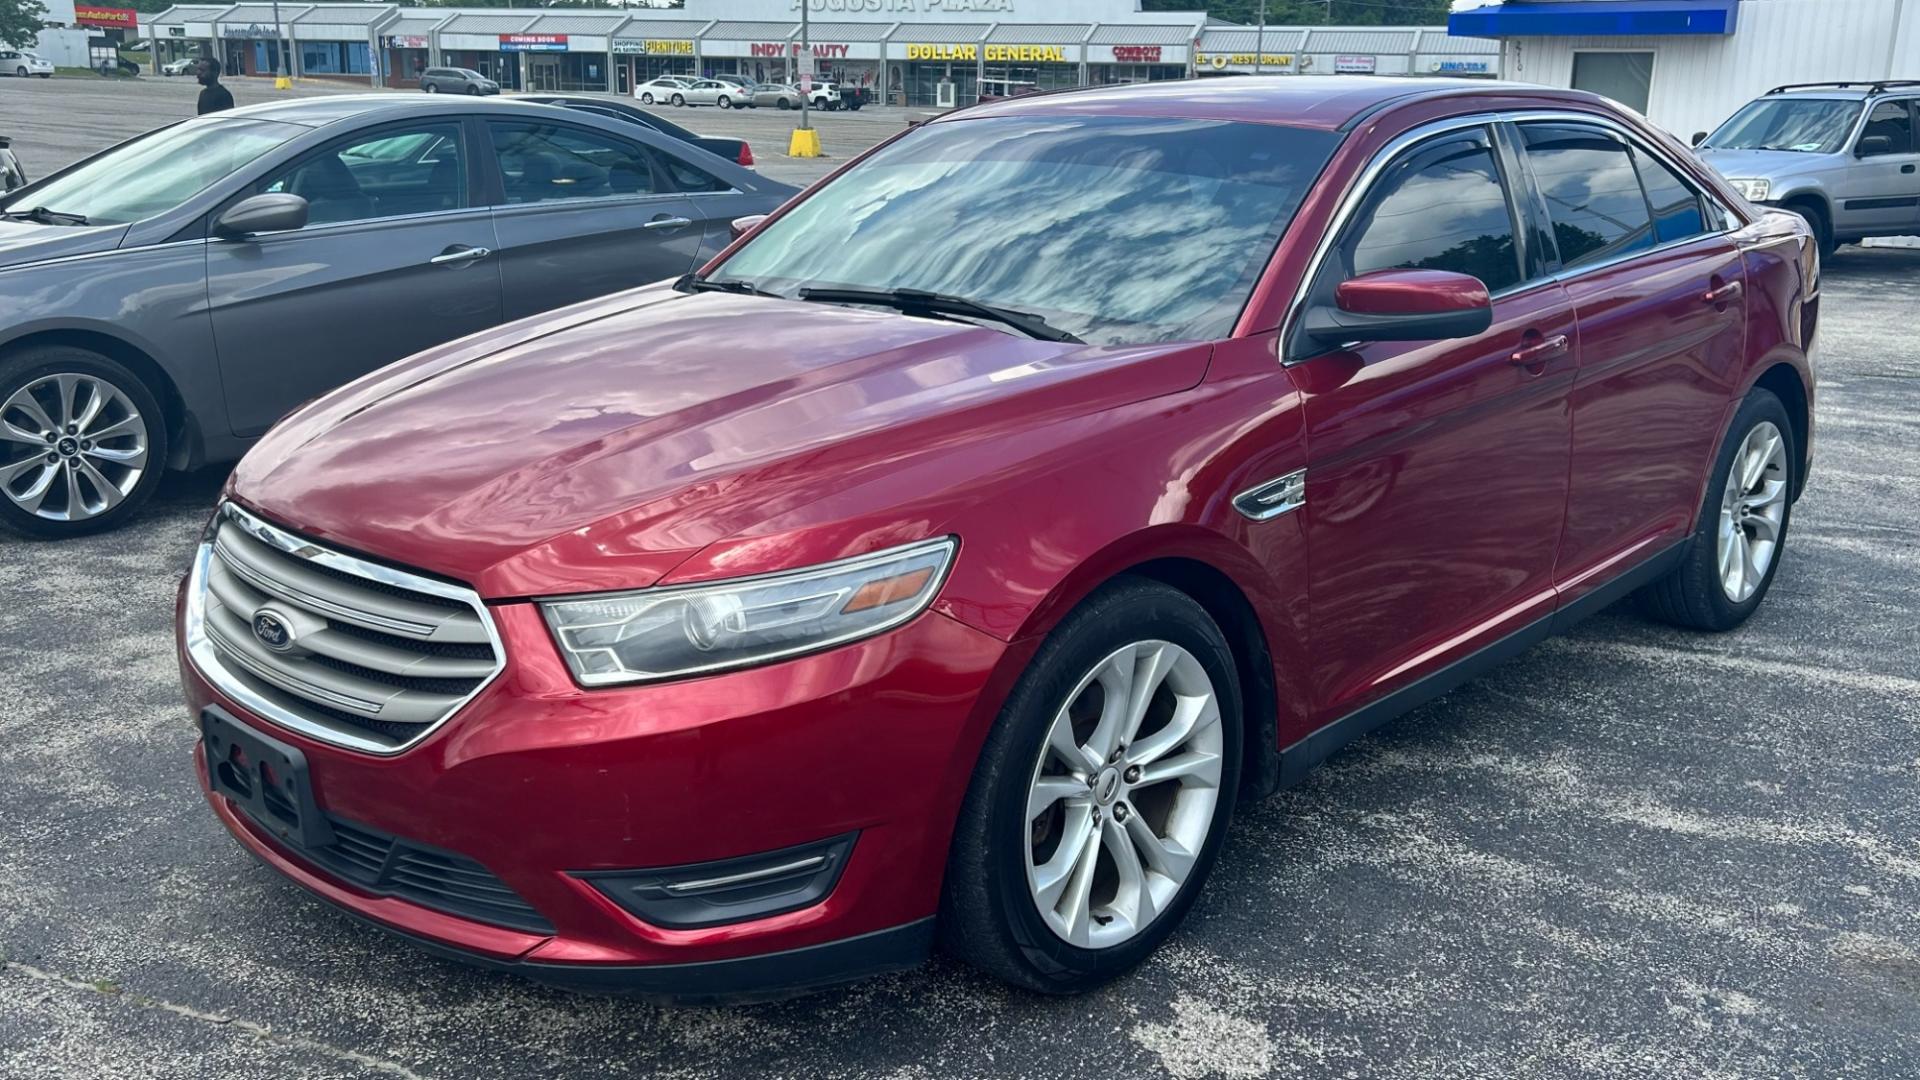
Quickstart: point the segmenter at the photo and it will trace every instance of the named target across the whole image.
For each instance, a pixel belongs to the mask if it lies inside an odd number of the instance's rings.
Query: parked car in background
[[[658,115],[619,99],[602,96],[583,95],[533,94],[517,95],[513,99],[574,109],[645,126],[719,156],[743,167],[753,167],[755,163],[750,146],[745,139],[699,135]]]
[[[830,83],[815,83],[810,95],[804,95],[795,84],[761,84],[755,88],[752,101],[755,106],[772,107],[782,109],[798,109],[804,97],[809,98],[812,108],[830,111],[839,107],[840,97],[838,87]]]
[[[1743,108],[1711,134],[1696,137],[1700,156],[1727,177],[1732,186],[1751,202],[1793,210],[1810,220],[1823,252],[1870,237],[1920,234],[1920,105],[1920,80],[1800,84],[1777,87]]]
[[[163,470],[232,460],[293,406],[407,354],[514,319],[689,272],[730,243],[734,218],[772,210],[794,191],[673,138],[628,122],[525,102],[387,94],[314,97],[211,114],[155,130],[0,197],[0,525],[35,536],[59,537],[118,525],[148,497]]]
[[[668,90],[662,100],[666,103],[676,106],[716,106],[722,108],[731,108],[737,104],[747,104],[746,91],[733,83],[712,79],[682,79],[682,85]]]
[[[20,50],[4,49],[0,51],[0,74],[22,77],[36,76],[49,79],[57,69],[55,65],[33,53]]]
[[[162,65],[161,70],[163,76],[172,76],[191,75],[195,73],[199,57],[185,57],[168,62]]]
[[[499,94],[501,88],[498,82],[472,69],[456,67],[431,67],[422,71],[419,82],[421,90],[426,93],[455,93],[479,96]]]
[[[694,81],[691,77],[677,76],[661,76],[639,84],[634,88],[633,96],[643,104],[670,104],[675,95],[680,95],[684,98],[684,90]]]
[[[23,186],[28,182],[24,169],[11,147],[12,141],[10,137],[0,136],[0,193],[4,193]]]
[[[1341,745],[1633,591],[1664,621],[1728,631],[1755,613],[1778,572],[1810,457],[1820,266],[1804,219],[1749,206],[1676,140],[1591,93],[1462,80],[1326,76],[1110,86],[975,107],[907,130],[780,209],[719,261],[685,278],[520,322],[423,353],[300,408],[247,454],[194,557],[177,613],[185,696],[203,735],[196,760],[212,811],[253,855],[366,921],[493,968],[569,985],[694,997],[812,987],[919,962],[934,943],[1012,984],[1056,994],[1094,988],[1148,957],[1192,909],[1239,803],[1293,782]]]

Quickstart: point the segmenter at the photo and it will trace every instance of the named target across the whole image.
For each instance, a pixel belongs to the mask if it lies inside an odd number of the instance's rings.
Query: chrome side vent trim
[[[1242,515],[1253,521],[1265,521],[1299,508],[1306,503],[1306,469],[1301,469],[1243,492],[1234,497],[1233,504]]]

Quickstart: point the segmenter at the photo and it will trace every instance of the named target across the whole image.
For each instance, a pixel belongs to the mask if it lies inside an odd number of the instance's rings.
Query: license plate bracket
[[[208,706],[199,716],[210,787],[233,803],[252,820],[287,843],[313,851],[333,844],[333,831],[314,800],[306,758],[298,748],[247,727],[218,707]]]

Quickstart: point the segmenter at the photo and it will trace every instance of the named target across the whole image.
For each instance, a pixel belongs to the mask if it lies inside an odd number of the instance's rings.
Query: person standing
[[[198,99],[198,114],[203,115],[214,112],[232,109],[235,103],[231,92],[218,81],[223,67],[218,59],[211,57],[201,57],[196,64],[197,81],[203,86]]]

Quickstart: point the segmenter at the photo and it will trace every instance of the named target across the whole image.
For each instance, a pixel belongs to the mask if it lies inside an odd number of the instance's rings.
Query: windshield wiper
[[[89,219],[82,215],[55,211],[43,206],[37,206],[28,210],[23,211],[7,210],[0,215],[10,219],[32,221],[37,223],[53,225],[76,225],[83,226],[89,224]]]
[[[746,281],[736,280],[716,280],[700,278],[690,273],[677,280],[673,287],[676,291],[687,293],[709,291],[772,297],[779,298],[777,294],[759,288]]]
[[[799,293],[799,299],[818,302],[868,304],[893,307],[908,313],[951,314],[976,317],[1000,323],[1036,339],[1059,342],[1081,343],[1081,339],[1072,334],[1049,325],[1040,317],[988,304],[967,298],[912,289],[872,290],[849,288],[802,288]]]

